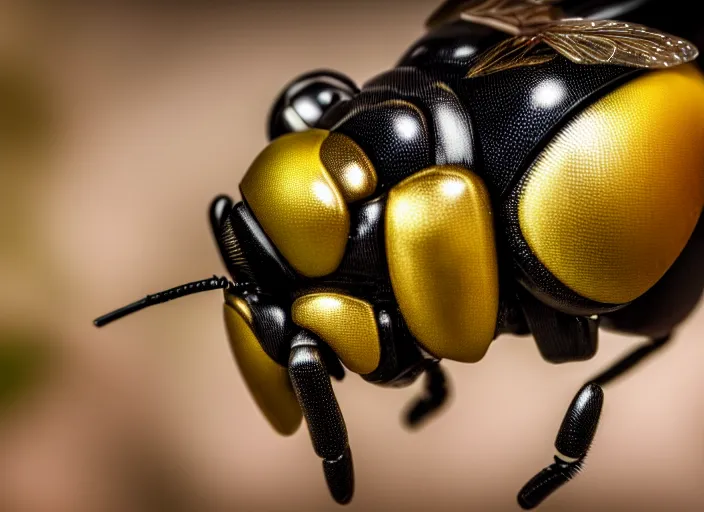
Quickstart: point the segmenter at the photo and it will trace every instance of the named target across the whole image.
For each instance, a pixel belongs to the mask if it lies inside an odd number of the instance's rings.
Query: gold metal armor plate
[[[302,420],[302,413],[289,378],[288,371],[269,357],[261,346],[252,328],[251,319],[251,312],[246,302],[240,298],[228,295],[224,307],[224,318],[235,360],[249,390],[260,409],[275,430],[284,435],[291,435],[298,429]]]
[[[264,231],[295,270],[306,277],[319,277],[332,273],[339,265],[344,254],[350,226],[349,212],[346,204],[369,196],[375,190],[377,179],[373,166],[362,150],[349,138],[340,134],[331,134],[325,130],[313,129],[308,131],[284,135],[271,142],[254,161],[240,185],[241,193]]]
[[[583,297],[605,303],[625,304],[642,295],[660,279],[680,254],[691,235],[704,205],[704,78],[691,64],[674,69],[649,73],[624,85],[593,104],[571,121],[550,143],[527,173],[520,194],[518,213],[521,231],[534,254],[558,280]]]
[[[292,320],[298,325],[313,332],[326,342],[338,356],[346,367],[357,374],[367,374],[372,372],[378,367],[380,359],[380,345],[374,311],[370,304],[360,299],[337,293],[315,293],[300,297],[292,304]]]
[[[399,183],[389,193],[386,215],[386,248],[392,287],[402,313],[411,332],[426,349],[435,356],[465,362],[476,362],[484,356],[495,334],[498,306],[498,270],[491,203],[486,187],[477,175],[459,166],[436,166],[420,172]]]

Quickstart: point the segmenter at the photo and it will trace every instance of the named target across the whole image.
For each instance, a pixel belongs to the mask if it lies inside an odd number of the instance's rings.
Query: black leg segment
[[[671,337],[670,335],[655,339],[637,348],[595,377],[590,381],[603,386],[624,374],[637,365],[646,358],[665,346],[669,341]]]
[[[294,389],[307,423],[314,449],[317,455],[323,459],[323,469],[329,489],[333,497],[338,503],[345,504],[351,500],[354,489],[354,477],[352,460],[345,423],[331,385],[329,373],[315,337],[306,331],[301,331],[292,341],[289,365],[289,372]]]
[[[434,413],[444,405],[447,399],[448,394],[447,379],[443,370],[438,361],[430,361],[425,370],[425,394],[412,403],[405,415],[405,422],[407,426],[413,428],[418,427]]]
[[[580,390],[573,400],[564,418],[556,439],[555,446],[557,452],[554,458],[555,462],[544,469],[529,481],[521,490],[518,495],[518,501],[520,506],[525,509],[532,509],[538,505],[553,492],[576,475],[581,468],[585,457],[594,437],[601,413],[603,402],[603,392],[600,386],[590,382]]]
[[[602,387],[628,372],[646,358],[666,345],[671,336],[667,335],[653,340],[637,348],[596,376],[580,390],[567,411],[555,443],[556,451],[555,462],[539,473],[525,485],[518,495],[518,503],[525,509],[534,508],[553,492],[576,475],[583,466],[584,459],[595,434],[603,401]]]

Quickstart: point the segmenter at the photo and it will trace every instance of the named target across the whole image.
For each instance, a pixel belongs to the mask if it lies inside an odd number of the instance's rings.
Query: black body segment
[[[555,457],[555,462],[533,477],[520,491],[517,498],[519,506],[526,510],[531,510],[539,505],[551,494],[577,475],[582,468],[582,462],[566,463]]]
[[[449,394],[446,375],[438,361],[431,361],[426,365],[425,374],[424,394],[411,403],[405,415],[405,424],[413,428],[421,426],[429,417],[437,413],[446,402]]]
[[[411,335],[398,309],[392,304],[380,303],[376,308],[377,328],[379,333],[381,352],[379,365],[373,372],[362,376],[365,380],[376,384],[394,387],[402,387],[413,383],[424,370],[426,361],[414,339]]]
[[[430,134],[434,143],[432,159],[435,165],[455,164],[473,170],[475,157],[474,140],[470,120],[465,108],[453,90],[437,76],[413,67],[400,67],[377,76],[365,84],[365,91],[391,91],[398,96],[416,105],[423,113],[430,128]]]
[[[257,284],[271,293],[275,293],[286,288],[295,282],[297,276],[290,266],[280,254],[258,223],[248,206],[243,202],[239,202],[232,208],[229,220],[239,245],[246,257],[246,264],[257,277]]]
[[[339,458],[332,460],[324,459],[322,463],[324,473],[329,490],[335,501],[341,504],[345,504],[350,502],[352,498],[354,490],[354,467],[351,452],[349,446]]]
[[[500,42],[506,35],[494,29],[481,25],[473,25],[468,30],[468,24],[461,21],[441,25],[436,29],[428,32],[408,49],[399,61],[398,66],[403,67],[409,66],[417,68],[446,74],[456,77],[464,76],[480,54],[488,48]]]
[[[542,149],[544,145],[574,113],[639,72],[632,69],[613,66],[581,66],[561,57],[557,57],[552,61],[538,67],[519,68],[471,80],[460,79],[452,86],[471,114],[478,147],[481,151],[483,165],[480,170],[493,197],[502,197]]]
[[[544,359],[553,363],[560,363],[587,360],[595,355],[598,347],[598,323],[594,318],[576,316],[563,313],[549,306],[532,296],[528,291],[521,289],[519,293],[527,324]]]
[[[314,336],[306,331],[301,331],[293,338],[289,363],[289,375],[308,426],[313,446],[317,455],[323,459],[323,468],[331,494],[338,503],[347,503],[352,497],[354,486],[352,459],[350,454],[346,427],[331,385],[329,376],[318,347],[318,342]]]
[[[364,151],[374,165],[377,172],[379,188],[383,190],[431,164],[431,149],[432,145],[428,126],[425,117],[420,109],[408,101],[397,99],[380,100],[376,93],[367,94],[363,92],[348,103],[349,112],[332,130],[351,137]]]
[[[261,294],[248,294],[244,296],[252,316],[252,327],[263,349],[273,360],[286,367],[289,361],[290,341],[296,329],[289,316],[276,298],[272,296]]]
[[[361,205],[358,209],[352,211],[351,227],[345,254],[337,270],[325,281],[338,282],[343,282],[355,287],[358,296],[367,297],[385,295],[390,295],[391,291],[384,248],[384,228],[383,224],[386,196],[382,196]]]

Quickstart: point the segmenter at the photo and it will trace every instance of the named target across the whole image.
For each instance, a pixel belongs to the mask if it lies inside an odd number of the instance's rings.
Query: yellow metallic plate
[[[398,184],[389,193],[386,215],[386,249],[393,290],[402,313],[411,332],[428,351],[438,357],[465,362],[476,362],[483,357],[494,337],[498,310],[498,271],[491,203],[485,185],[476,174],[457,166],[437,166],[417,173]]]
[[[361,148],[351,139],[342,134],[332,132],[322,144],[320,156],[324,165],[339,187],[341,193],[346,201],[350,203],[369,197],[376,190],[377,178],[373,165]]]
[[[328,134],[326,130],[310,130],[304,132],[288,134],[277,138],[263,150],[250,167],[240,186],[242,194],[263,229],[289,263],[304,276],[317,277],[332,273],[340,263],[343,256],[349,231],[349,213],[344,199],[320,158],[321,147]]]
[[[588,108],[567,125],[546,148],[528,173],[520,198],[518,211],[521,230],[532,251],[554,276],[575,292],[589,299],[606,303],[626,303],[639,297],[659,280],[680,254],[694,229],[704,204],[704,80],[699,72],[692,65],[644,75],[614,91]]]
[[[302,420],[302,413],[290,381],[287,369],[279,365],[268,356],[261,346],[251,326],[251,312],[246,302],[242,299],[230,296],[224,306],[224,317],[233,353],[238,366],[248,388],[259,408],[275,430],[284,435],[291,435],[298,429]]]
[[[329,345],[348,369],[359,374],[367,374],[373,372],[378,366],[380,359],[380,343],[373,308],[369,303],[349,296],[333,293],[315,293],[300,297],[292,304],[292,318],[296,324],[316,334]]]

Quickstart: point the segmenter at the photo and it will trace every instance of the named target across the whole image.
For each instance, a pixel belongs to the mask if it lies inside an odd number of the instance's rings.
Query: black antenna
[[[94,320],[94,326],[100,327],[133,313],[154,305],[162,303],[191,294],[218,289],[226,289],[234,285],[225,277],[218,277],[214,275],[212,278],[189,283],[154,294],[148,295],[142,299],[104,315]]]

